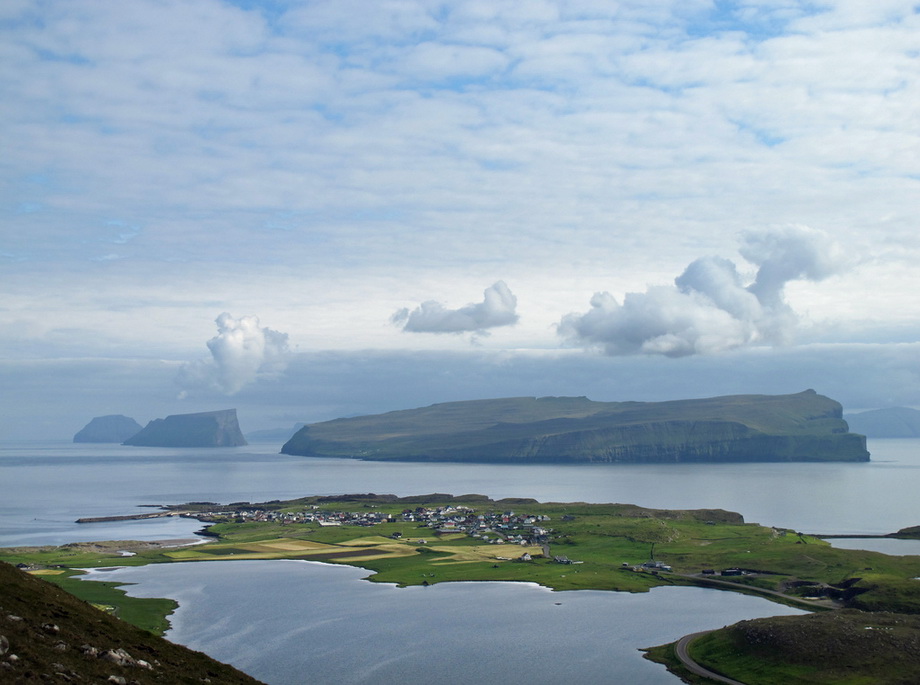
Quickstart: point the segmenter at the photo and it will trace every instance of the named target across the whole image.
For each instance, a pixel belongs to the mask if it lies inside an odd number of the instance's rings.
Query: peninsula
[[[787,529],[745,522],[740,514],[717,509],[685,510],[650,509],[628,504],[543,503],[524,498],[494,500],[485,496],[436,494],[409,496],[357,494],[254,503],[193,502],[164,509],[208,523],[208,544],[180,547],[141,542],[75,543],[59,547],[2,549],[0,558],[109,608],[111,613],[139,623],[158,624],[172,605],[147,607],[104,583],[77,581],[78,569],[169,562],[298,559],[359,566],[369,570],[368,580],[405,586],[457,581],[525,581],[560,590],[588,589],[642,592],[659,585],[688,585],[747,593],[832,615],[826,620],[799,617],[773,625],[768,618],[745,631],[771,635],[773,653],[781,660],[787,635],[807,651],[809,681],[780,678],[769,654],[753,653],[752,657],[774,669],[758,682],[841,682],[813,679],[817,670],[831,671],[840,666],[834,652],[826,660],[816,645],[846,644],[852,632],[898,630],[898,642],[872,641],[872,662],[902,664],[889,651],[920,644],[920,593],[916,579],[920,574],[920,557],[836,548],[819,538]],[[692,659],[723,672],[733,669],[721,656],[734,649],[732,632],[690,645]],[[677,671],[671,646],[654,649],[655,658]],[[852,674],[875,675],[865,664],[850,666]],[[914,536],[918,531],[913,527],[900,531],[898,536]]]
[[[235,409],[167,416],[165,419],[156,419],[150,422],[141,431],[124,441],[124,445],[164,447],[230,447],[247,445],[247,443],[240,429]]]
[[[850,433],[839,403],[812,390],[786,395],[742,395],[661,402],[596,402],[583,397],[526,397],[443,403],[423,408],[321,422],[303,426],[280,450],[285,454],[316,457],[337,457],[370,460],[529,463],[634,463],[816,461],[869,461],[865,436]]]

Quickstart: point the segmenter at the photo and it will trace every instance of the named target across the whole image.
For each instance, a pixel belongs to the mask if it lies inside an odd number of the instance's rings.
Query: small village
[[[415,523],[417,527],[427,529],[433,534],[463,534],[491,544],[547,545],[552,530],[544,525],[551,517],[544,515],[518,514],[513,511],[478,513],[472,508],[464,506],[417,507],[413,509],[404,509],[400,514],[389,514],[372,510],[359,512],[329,511],[321,509],[315,504],[311,509],[297,512],[285,512],[254,508],[245,508],[188,513],[181,514],[208,523],[231,522],[239,523],[256,522],[272,522],[284,525],[303,524],[317,524],[321,526],[373,526],[384,523]],[[402,538],[400,533],[392,533],[393,538]]]
[[[352,512],[324,510],[314,504],[309,511],[287,512],[256,508],[244,508],[181,514],[207,523],[232,522],[236,523],[259,522],[272,522],[284,525],[317,524],[322,527],[347,525],[369,527],[384,523],[414,523],[436,535],[463,534],[486,543],[500,545],[541,546],[543,551],[542,556],[560,564],[581,564],[563,555],[551,555],[549,546],[552,529],[544,525],[552,519],[548,515],[519,514],[512,511],[477,513],[473,508],[462,505],[405,509],[398,514],[389,514],[377,511]],[[623,562],[623,567],[636,572],[672,572],[671,566],[651,558],[646,562],[637,566]],[[496,557],[501,560],[531,561],[534,555],[525,552],[518,556]],[[413,541],[417,544],[427,544],[427,538],[421,537]],[[402,539],[403,533],[395,532],[390,535],[393,539]],[[741,575],[733,570],[723,571],[721,575]],[[715,573],[707,568],[703,574]]]

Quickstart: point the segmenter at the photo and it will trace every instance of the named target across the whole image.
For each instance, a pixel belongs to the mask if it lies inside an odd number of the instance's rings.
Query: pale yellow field
[[[335,549],[333,545],[306,540],[286,539],[280,539],[271,541],[252,543],[236,546],[255,551],[272,551],[274,550],[300,552],[327,549]]]
[[[283,538],[279,539],[237,544],[219,545],[210,545],[167,552],[166,555],[178,561],[231,560],[254,559],[281,559],[296,556],[333,557],[344,552],[359,552],[348,556],[349,561],[358,561],[391,557],[409,556],[415,553],[415,546],[380,536],[372,536],[342,542],[334,545],[306,540]],[[218,554],[218,550],[226,547],[243,550],[230,554]],[[366,555],[360,554],[361,549],[366,549],[370,553]]]
[[[39,576],[57,575],[62,574],[66,571],[63,570],[49,569],[42,569],[38,570],[34,570],[28,571],[29,574]]]
[[[223,545],[207,545],[194,548],[186,548],[165,553],[177,561],[260,559],[280,559],[295,556],[307,556],[332,560],[339,558],[354,562],[376,559],[410,556],[417,553],[418,545],[414,538],[395,540],[382,536],[367,536],[332,544],[289,538]],[[537,546],[526,547],[507,545],[500,546],[492,545],[463,546],[455,547],[441,544],[431,544],[427,548],[450,555],[449,557],[431,561],[433,565],[455,564],[500,561],[499,557],[516,558],[525,553],[539,554],[543,551]],[[230,547],[241,550],[231,554],[218,554],[219,549]],[[459,534],[455,536],[441,536],[440,542],[465,536]],[[367,554],[361,554],[361,550],[367,550]]]
[[[461,563],[470,563],[488,561],[497,561],[499,556],[514,559],[526,552],[532,554],[542,554],[542,549],[537,546],[519,546],[504,545],[500,546],[490,545],[460,547],[432,546],[434,550],[451,554],[450,558],[433,561],[431,565],[439,565]]]
[[[340,546],[353,547],[380,546],[384,545],[403,544],[390,538],[379,536],[371,536],[367,537],[359,538],[338,543]]]

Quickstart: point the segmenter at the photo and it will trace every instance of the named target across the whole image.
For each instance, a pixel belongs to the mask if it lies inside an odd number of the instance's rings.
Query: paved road
[[[768,597],[773,597],[783,600],[789,604],[818,609],[834,609],[840,607],[831,600],[811,600],[789,595],[781,592],[744,584],[724,580],[710,576],[705,576],[686,574],[672,573],[671,576],[684,578],[696,581],[699,585],[707,585],[715,587],[723,587],[746,592],[750,594],[756,594]]]
[[[676,643],[675,650],[676,656],[687,669],[696,675],[708,678],[721,683],[725,683],[729,685],[746,685],[739,681],[728,678],[713,672],[696,663],[689,655],[688,648],[691,642],[697,638],[714,631],[709,630],[695,633],[683,637]]]

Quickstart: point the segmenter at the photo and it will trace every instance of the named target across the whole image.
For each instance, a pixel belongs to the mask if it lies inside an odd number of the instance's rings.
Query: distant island
[[[124,445],[166,447],[229,447],[248,445],[240,429],[235,408],[218,411],[173,415],[151,421],[141,431],[124,441]]]
[[[143,429],[135,419],[122,415],[107,415],[94,418],[73,436],[73,443],[122,443]]]
[[[844,418],[853,430],[874,438],[915,438],[920,437],[920,410],[904,407],[892,407],[851,414],[847,414]]]
[[[444,403],[422,408],[308,424],[283,445],[281,452],[290,455],[402,461],[445,461],[498,463],[638,463],[808,461],[869,461],[865,436],[849,432],[839,403],[812,390],[786,395],[742,395],[662,402],[596,402],[584,397],[525,397]]]

